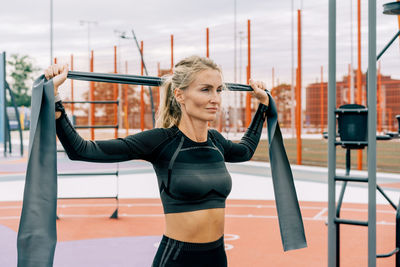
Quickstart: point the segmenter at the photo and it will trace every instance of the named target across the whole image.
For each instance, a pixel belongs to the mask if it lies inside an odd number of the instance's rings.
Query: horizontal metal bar
[[[114,175],[118,175],[118,172],[114,172],[100,173],[95,173],[84,172],[80,173],[58,173],[58,176],[97,176]]]
[[[71,199],[118,199],[118,196],[111,196],[109,197],[58,197],[58,199],[66,200]]]
[[[149,86],[161,86],[164,80],[164,79],[160,77],[144,76],[133,75],[119,74],[101,73],[85,72],[69,71],[67,77],[68,78],[78,80],[100,82],[116,83],[127,84],[144,85]],[[225,83],[229,91],[253,91],[253,89],[248,85],[232,83]]]
[[[342,224],[356,225],[363,226],[368,226],[368,222],[366,221],[351,220],[338,218],[335,218],[335,223]]]
[[[67,104],[82,104],[86,103],[99,104],[117,104],[120,102],[117,100],[106,100],[102,101],[62,101],[62,103]]]
[[[358,182],[368,182],[368,178],[358,177],[342,176],[336,176],[334,177],[335,181],[341,181]]]
[[[386,254],[377,254],[376,257],[378,258],[382,258],[389,257],[399,252],[400,250],[399,248],[395,248],[394,250]]]
[[[95,126],[74,126],[75,129],[86,129],[90,128],[88,129],[92,128],[96,129],[109,128],[117,128],[120,126],[118,125],[99,125]]]

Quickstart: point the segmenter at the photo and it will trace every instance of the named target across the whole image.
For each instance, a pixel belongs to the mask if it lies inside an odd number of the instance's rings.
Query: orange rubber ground
[[[229,267],[266,266],[277,266],[316,267],[327,266],[327,227],[325,223],[327,215],[327,203],[305,202],[300,202],[308,244],[308,248],[283,253],[274,201],[250,200],[228,200],[226,209],[225,240]],[[88,200],[76,199],[74,200],[58,200],[58,240],[60,241],[132,236],[163,235],[164,221],[161,203],[159,199],[120,199],[119,219],[109,219],[116,206],[115,200]],[[360,226],[346,226],[341,226],[342,231],[341,240],[341,267],[367,266],[367,228]],[[395,245],[395,212],[389,205],[377,205],[377,253],[386,253],[393,250]],[[0,202],[0,223],[16,231],[18,231],[19,217],[21,210],[21,202]],[[363,204],[344,204],[341,217],[345,218],[366,220],[367,212],[367,206]],[[377,266],[395,267],[394,257],[377,259]]]

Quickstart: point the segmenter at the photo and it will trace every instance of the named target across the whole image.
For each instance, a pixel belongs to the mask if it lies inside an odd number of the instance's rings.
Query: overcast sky
[[[175,38],[174,48],[175,62],[186,56],[194,54],[205,55],[205,28],[210,27],[210,53],[212,58],[223,67],[225,80],[234,81],[234,0],[208,0],[196,1],[170,0],[166,1],[154,0],[141,1],[133,0],[115,0],[111,1],[97,0],[76,0],[62,1],[54,0],[54,54],[61,62],[68,62],[71,53],[76,57],[76,70],[87,71],[88,40],[87,26],[80,26],[79,20],[96,21],[98,25],[92,26],[90,39],[91,47],[95,52],[96,64],[95,71],[111,71],[113,45],[119,45],[119,65],[121,72],[125,71],[125,60],[129,65],[129,73],[137,74],[139,66],[139,54],[132,40],[122,40],[115,34],[114,30],[125,31],[130,35],[130,30],[134,29],[138,39],[144,41],[144,52],[150,75],[156,75],[158,61],[163,69],[170,66],[170,34],[174,34]],[[292,9],[290,0],[281,1],[237,0],[237,32],[242,31],[244,38],[247,34],[247,19],[251,19],[252,77],[266,81],[271,86],[271,69],[275,67],[275,78],[287,83],[291,83],[292,45]],[[50,25],[50,0],[15,0],[4,2],[0,11],[0,51],[6,51],[8,55],[15,53],[29,55],[35,60],[35,64],[43,69],[50,63]],[[295,11],[302,6],[303,50],[303,86],[320,78],[320,67],[324,66],[324,79],[327,79],[328,49],[328,0],[293,1]],[[337,5],[337,70],[339,79],[347,73],[348,65],[351,61],[351,14],[353,14],[353,65],[356,69],[357,58],[356,19],[356,0],[352,0],[352,13],[350,0],[338,0]],[[378,46],[379,51],[398,30],[397,16],[382,15],[382,5],[387,1],[377,0]],[[384,74],[400,77],[399,64],[400,52],[398,40],[382,58],[382,70]],[[362,70],[367,70],[367,0],[362,0]],[[237,48],[237,82],[241,71],[244,79],[247,59],[247,40],[242,40],[242,67],[240,71],[240,39],[238,33]],[[295,31],[293,40],[296,50],[297,32]],[[297,10],[293,21],[296,30],[297,24]],[[294,64],[297,65],[297,52],[294,50]]]

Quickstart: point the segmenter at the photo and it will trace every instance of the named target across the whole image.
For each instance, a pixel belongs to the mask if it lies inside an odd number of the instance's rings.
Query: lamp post
[[[80,25],[83,26],[87,25],[87,29],[88,47],[88,53],[89,71],[91,71],[91,55],[90,36],[90,26],[92,25],[96,25],[98,24],[97,21],[81,20],[80,21]],[[94,121],[92,121],[92,112],[94,113],[92,110],[92,108],[89,108],[88,117],[89,115],[88,119],[89,125],[93,126],[94,125]],[[95,99],[90,99],[90,92],[89,94],[89,99],[93,101]],[[91,106],[94,104],[90,104]],[[90,130],[93,131],[93,129]],[[92,135],[93,137],[93,134]]]
[[[83,26],[87,25],[87,31],[88,47],[88,51],[89,65],[90,67],[90,58],[91,50],[90,35],[91,25],[98,25],[98,23],[97,21],[81,20],[80,21],[80,25]]]
[[[134,32],[132,28],[132,37],[128,37],[125,32],[120,32],[120,33],[120,38],[125,39],[133,39],[139,51],[141,58],[141,60],[145,74],[148,76],[148,71],[143,58],[143,54],[141,49],[140,49],[138,41]],[[155,127],[155,111],[153,97],[152,90],[150,86],[149,88],[149,92],[151,107],[152,115],[152,119],[153,127]],[[116,30],[113,32],[118,33],[119,33],[119,31]]]
[[[53,0],[50,0],[50,65],[54,64],[53,63]]]

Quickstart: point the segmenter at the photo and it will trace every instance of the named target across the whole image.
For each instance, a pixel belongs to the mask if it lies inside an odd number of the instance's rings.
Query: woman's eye
[[[217,92],[220,93],[222,92],[222,89],[217,89]]]
[[[210,90],[207,88],[203,88],[200,90],[205,92]]]

